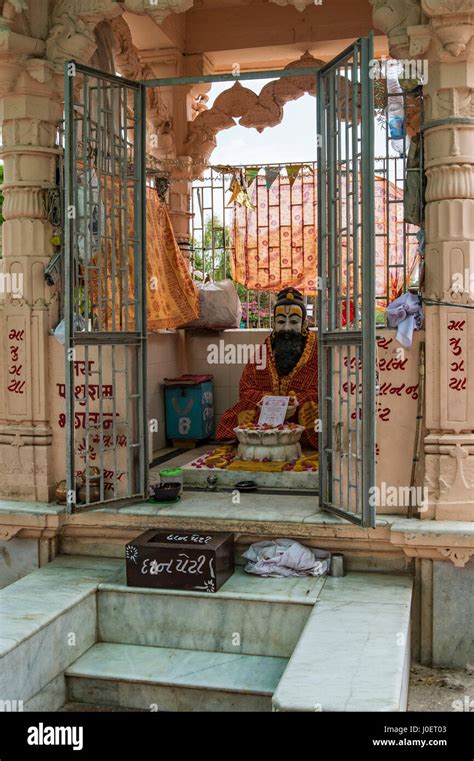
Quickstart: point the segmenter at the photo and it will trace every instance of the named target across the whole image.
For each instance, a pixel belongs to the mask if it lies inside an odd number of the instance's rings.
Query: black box
[[[198,532],[175,529],[165,531],[152,529],[140,535],[126,546],[127,586],[201,591],[213,593],[217,591],[234,572],[234,537],[233,533]]]

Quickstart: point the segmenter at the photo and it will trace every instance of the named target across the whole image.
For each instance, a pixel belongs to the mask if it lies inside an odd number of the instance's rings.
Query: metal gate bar
[[[228,204],[233,173],[225,170],[229,167],[209,166],[201,178],[193,182],[191,197],[190,261],[191,271],[197,280],[202,267],[203,279],[209,278],[214,282],[231,276],[231,258],[239,227],[245,230],[251,215],[255,215],[255,249],[261,252],[261,242],[267,238],[267,230],[271,229],[267,219],[265,227],[260,224],[260,199],[267,207],[267,218],[270,212],[270,193],[262,175],[257,175],[250,188],[250,196],[255,198],[255,211],[238,209]],[[271,291],[263,288],[258,290],[235,283],[247,316],[243,318],[243,327],[271,328],[273,321],[273,308],[278,288]],[[305,211],[304,192],[309,185],[314,197],[314,206],[309,222],[316,229],[316,188],[317,164],[315,160],[307,160],[299,176],[300,183],[289,184],[286,176],[280,173],[270,188],[279,187],[279,206],[271,205],[281,219],[284,200],[280,190],[287,182],[293,211],[299,206],[301,210],[303,231],[305,223],[304,215]],[[317,296],[304,296],[308,315],[315,323]],[[282,240],[281,225],[278,225],[279,233],[280,271],[293,268],[293,260],[287,266],[282,263]],[[283,170],[292,163],[268,163],[261,166]],[[257,315],[251,326],[250,302],[257,302]],[[264,283],[268,277],[268,264],[265,260],[260,266]],[[251,165],[242,164],[232,167],[235,173],[245,172]],[[306,250],[306,239],[303,232],[302,244],[304,257],[310,254]],[[293,241],[293,214],[290,214],[290,240]]]
[[[324,286],[319,301],[320,327],[320,402],[324,424],[321,440],[321,472],[324,483],[323,506],[361,524],[373,521],[366,498],[374,473],[374,417],[372,403],[375,399],[375,288],[370,283],[374,271],[373,220],[373,94],[367,73],[373,45],[371,40],[360,40],[322,69],[291,69],[228,75],[157,79],[136,83],[73,64],[84,81],[82,102],[74,103],[74,78],[66,76],[66,197],[69,208],[78,208],[80,171],[82,175],[84,219],[66,217],[66,423],[68,438],[68,502],[70,511],[77,508],[74,429],[77,403],[85,407],[86,434],[84,440],[85,503],[79,509],[136,501],[147,494],[146,376],[145,203],[145,88],[188,84],[312,75],[318,79],[318,132],[326,137],[319,155],[321,169],[319,173],[320,263]],[[91,443],[98,443],[101,464],[106,467],[108,457],[113,451],[112,498],[91,501]],[[77,398],[74,383],[75,350],[83,347],[84,396]],[[342,137],[342,114],[352,112],[352,122],[345,127],[353,130],[351,145],[357,149],[351,159],[343,155],[349,141]],[[126,463],[124,471],[114,437],[121,422],[127,426]],[[126,400],[126,417],[117,424],[116,384],[122,381]],[[91,411],[89,373],[99,375],[98,411]],[[106,352],[110,354],[113,393],[103,394]],[[351,401],[342,394],[349,392],[355,377],[355,419]],[[106,197],[112,222],[110,234],[106,214],[101,218]],[[104,430],[113,427],[112,445],[104,443]],[[346,286],[342,270],[344,239],[346,247]],[[134,257],[133,283],[128,282],[130,257]],[[105,497],[105,475],[100,473],[100,497]],[[111,291],[102,291],[102,279],[113,282]],[[94,155],[98,162],[94,185],[91,181]],[[91,370],[92,356],[99,357],[99,370]],[[97,423],[98,434],[91,434],[91,419]],[[345,102],[338,88],[343,75]],[[131,214],[134,224],[130,233],[126,221]],[[105,426],[105,415],[113,416],[109,426]],[[120,495],[120,478],[127,476]],[[359,174],[363,179],[360,189],[356,189]],[[94,253],[99,251],[98,263],[94,263]],[[110,205],[107,189],[114,200]],[[358,420],[364,408],[364,421]],[[344,308],[347,324],[343,325]]]
[[[374,510],[370,503],[370,489],[375,482],[375,276],[374,175],[374,116],[373,85],[368,74],[369,61],[373,58],[371,37],[358,41],[320,71],[318,79],[318,133],[320,137],[318,161],[318,265],[322,288],[319,304],[319,396],[321,425],[320,438],[320,506],[361,525],[374,525]]]
[[[65,264],[66,426],[68,508],[70,512],[138,501],[148,496],[148,451],[146,378],[145,161],[145,87],[139,83],[110,75],[68,61],[65,66],[65,107],[66,113],[65,172],[66,216]],[[79,476],[83,485],[79,499]]]

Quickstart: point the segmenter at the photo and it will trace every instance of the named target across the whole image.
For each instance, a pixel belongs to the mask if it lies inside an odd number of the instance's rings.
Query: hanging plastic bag
[[[79,260],[83,263],[90,263],[97,253],[100,243],[100,237],[106,233],[106,217],[103,202],[99,203],[99,187],[98,178],[95,170],[91,168],[90,173],[84,172],[78,174],[77,195],[77,227],[78,231],[77,242],[79,253]],[[86,214],[86,206],[90,208]]]
[[[391,61],[387,63],[386,71],[387,79],[387,123],[392,147],[398,154],[402,155],[404,151],[405,125],[404,104],[404,100],[398,77],[399,73],[399,66],[398,61]]]
[[[419,226],[423,224],[423,201],[422,194],[423,190],[420,186],[421,137],[419,134],[413,137],[409,148],[406,165],[406,172],[404,186],[404,221]]]
[[[65,321],[63,318],[58,324],[53,333],[54,337],[57,339],[60,344],[65,345]],[[83,332],[86,328],[86,322],[85,318],[80,315],[74,315],[74,330],[78,332]]]
[[[200,306],[200,318],[188,324],[185,327],[215,329],[239,328],[242,312],[242,306],[237,291],[233,282],[229,279],[217,282],[195,283],[199,292]]]

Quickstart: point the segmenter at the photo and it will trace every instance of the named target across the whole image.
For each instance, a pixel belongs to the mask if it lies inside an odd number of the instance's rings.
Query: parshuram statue
[[[271,335],[266,338],[261,363],[249,362],[245,368],[240,381],[238,402],[223,414],[217,429],[217,439],[226,440],[235,438],[234,428],[240,425],[257,422],[263,397],[271,395],[290,396],[286,422],[298,423],[306,428],[301,442],[317,449],[317,434],[314,429],[318,408],[318,382],[317,339],[315,334],[309,331],[306,321],[306,309],[301,292],[289,287],[279,292],[274,309],[274,327]]]

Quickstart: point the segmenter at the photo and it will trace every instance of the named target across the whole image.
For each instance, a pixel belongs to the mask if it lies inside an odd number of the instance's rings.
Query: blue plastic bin
[[[203,440],[213,435],[214,429],[214,417],[213,386],[212,381],[192,382],[192,376],[186,376],[189,380],[185,383],[180,384],[178,379],[165,379],[165,397],[166,431],[167,438],[174,440]]]

